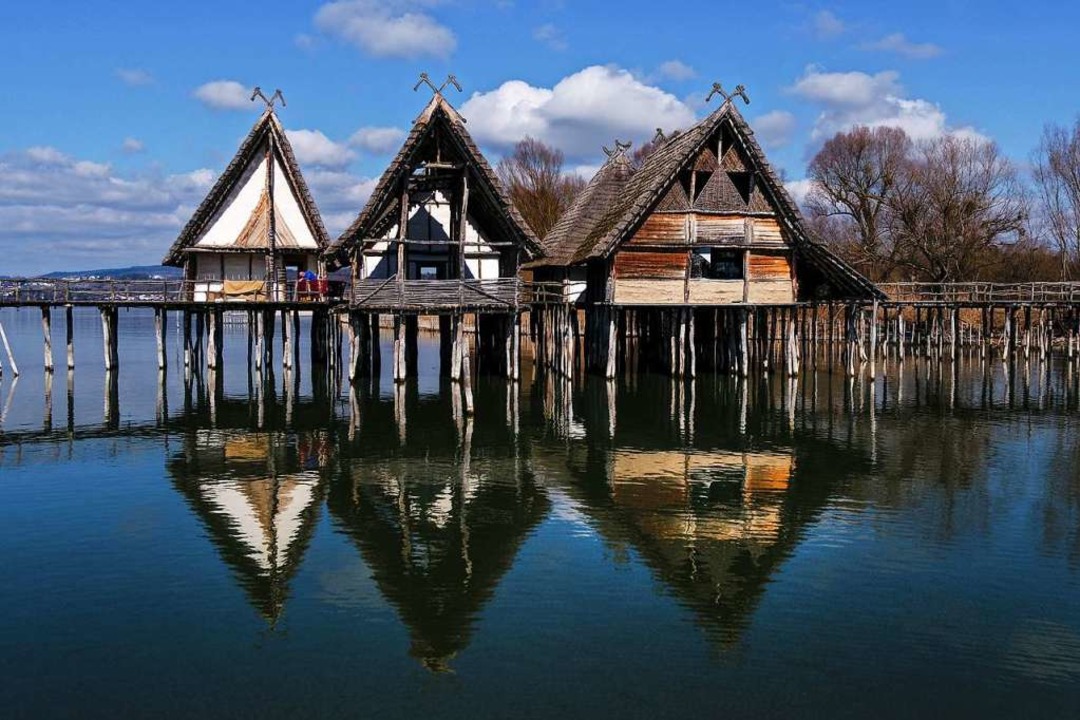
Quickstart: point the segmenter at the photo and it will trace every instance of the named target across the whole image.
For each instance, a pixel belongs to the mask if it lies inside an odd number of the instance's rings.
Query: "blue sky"
[[[900,125],[919,138],[960,131],[992,138],[1019,166],[1026,164],[1045,122],[1071,123],[1080,109],[1074,30],[1080,23],[1080,8],[1042,2],[776,3],[584,3],[571,0],[407,0],[265,3],[219,0],[211,3],[41,2],[4,4],[0,11],[0,63],[6,69],[0,127],[0,242],[6,261],[0,275],[157,262],[248,130],[260,109],[244,99],[249,87],[282,88],[289,105],[279,113],[333,235],[355,215],[429,93],[411,91],[421,70],[441,79],[453,71],[465,92],[447,91],[492,160],[527,132],[564,149],[568,166],[586,175],[601,161],[600,145],[618,138],[645,141],[658,125],[670,130],[708,112],[703,99],[713,81],[747,86],[752,103],[743,109],[773,161],[798,193],[808,159],[824,138],[855,123]]]

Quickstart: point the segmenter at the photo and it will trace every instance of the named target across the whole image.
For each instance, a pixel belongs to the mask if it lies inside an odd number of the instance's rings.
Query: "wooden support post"
[[[70,304],[65,307],[66,333],[67,369],[70,371],[74,370],[75,366],[74,339],[73,312],[73,308]]]
[[[250,330],[254,334],[255,342],[254,340],[255,369],[260,372],[264,366],[265,354],[264,348],[265,338],[264,318],[265,313],[261,310],[257,310],[253,312],[254,327]],[[185,331],[185,355],[187,355],[190,342]],[[189,323],[189,316],[187,311],[184,311],[185,323]]]
[[[205,361],[204,350],[204,339],[206,322],[205,311],[199,309],[196,313],[195,350],[196,362],[201,364]]]
[[[959,317],[959,307],[953,307],[950,317],[950,327],[951,345],[950,350],[951,356],[950,358],[952,363],[956,363],[957,359],[958,341],[958,334],[961,329]]]
[[[694,314],[692,308],[684,308],[685,324],[687,335],[687,341],[685,347],[689,357],[685,365],[686,374],[691,378],[696,378],[696,366],[697,362],[696,351],[695,322]]]
[[[877,340],[877,330],[878,300],[874,299],[872,303],[870,318],[869,345],[869,376],[872,381],[876,379]]]
[[[0,321],[0,341],[2,341],[14,378],[20,375],[18,367],[11,349],[9,341],[5,330],[2,321]],[[0,375],[2,375],[2,371],[0,371]]]
[[[183,340],[184,368],[190,368],[193,360],[191,331],[192,327],[191,316],[191,311],[185,308],[182,312],[182,328]],[[261,338],[261,330],[259,335]]]
[[[216,370],[218,366],[218,359],[219,355],[218,344],[218,323],[219,319],[217,309],[207,311],[208,329],[207,354],[206,363],[208,369]]]
[[[293,357],[293,349],[292,324],[290,321],[288,310],[282,309],[281,314],[282,340],[282,366],[283,370],[288,370],[292,369]]]
[[[394,339],[393,362],[393,378],[395,383],[399,383],[404,382],[405,378],[404,357],[403,319],[401,314],[394,314]]]
[[[515,382],[520,381],[521,349],[520,345],[521,331],[521,316],[515,313],[511,316],[512,330],[511,343],[512,341],[511,353],[512,367],[510,375],[511,379]],[[515,398],[515,428],[516,426],[516,405],[517,401]]]
[[[740,376],[744,378],[748,376],[749,357],[749,347],[748,326],[749,312],[744,308],[739,308],[739,336],[738,340],[739,348],[739,354],[738,371]]]
[[[44,370],[47,374],[51,374],[54,370],[54,365],[52,343],[51,316],[51,308],[48,306],[42,306],[41,311],[44,348]]]
[[[615,378],[617,365],[616,358],[618,344],[617,339],[617,311],[609,306],[607,312],[607,349],[605,369],[605,378],[611,379]]]
[[[166,338],[166,328],[167,316],[165,308],[155,308],[154,312],[155,318],[155,333],[157,353],[157,362],[159,371],[167,368]]]
[[[463,390],[465,402],[465,413],[468,417],[474,414],[474,406],[469,353],[463,352],[461,360],[461,366]]]
[[[451,338],[450,371],[450,377],[452,381],[456,382],[460,380],[461,368],[461,346],[463,338],[463,332],[461,327],[462,321],[462,316],[456,313],[451,316],[450,327]]]
[[[301,337],[300,326],[300,314],[299,310],[293,310],[289,311],[291,317],[292,325],[291,341],[292,343],[292,360],[291,367],[295,368],[299,368],[300,364]],[[335,323],[338,317],[335,315]]]
[[[114,371],[118,368],[117,327],[117,309],[109,307],[101,307],[100,312],[102,321],[104,362],[106,371]]]
[[[359,362],[359,323],[357,313],[350,311],[348,317],[349,360],[347,370],[347,377],[350,385],[354,384],[355,379],[357,375],[357,370]]]

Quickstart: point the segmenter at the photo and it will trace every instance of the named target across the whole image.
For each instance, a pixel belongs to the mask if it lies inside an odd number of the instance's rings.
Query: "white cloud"
[[[405,136],[405,132],[399,128],[391,127],[381,127],[367,126],[359,129],[350,137],[348,144],[370,153],[377,154],[392,152],[398,148]]]
[[[840,36],[846,31],[846,24],[832,12],[828,10],[820,10],[814,16],[812,20],[811,27],[814,34],[817,38],[824,40],[833,39]]]
[[[125,84],[133,87],[150,85],[154,83],[154,77],[147,71],[135,68],[120,68],[115,71],[115,75]]]
[[[286,130],[286,134],[292,147],[297,160],[302,165],[310,165],[328,168],[339,168],[347,166],[357,155],[344,144],[333,141],[320,131],[316,130],[298,129],[300,130]]]
[[[38,164],[53,165],[65,164],[70,160],[65,154],[55,148],[47,146],[35,146],[27,149],[25,153],[28,159]]]
[[[321,215],[331,237],[335,237],[345,230],[359,213],[375,188],[378,179],[361,177],[342,171],[319,169],[305,173],[305,177],[320,210]]]
[[[130,154],[135,154],[143,152],[145,148],[145,144],[139,139],[132,137],[128,137],[123,140],[121,148],[123,152]]]
[[[662,78],[678,81],[683,81],[691,79],[696,76],[696,72],[693,67],[677,59],[673,59],[661,63],[656,70],[656,75]]]
[[[590,66],[563,79],[552,88],[535,87],[521,80],[510,80],[490,92],[473,94],[460,110],[468,120],[470,131],[479,142],[504,150],[528,135],[560,148],[571,158],[593,158],[604,143],[610,144],[614,138],[639,142],[652,138],[658,126],[667,130],[686,127],[695,121],[694,112],[676,97],[656,87],[645,84],[626,70],[610,66]]]
[[[533,34],[533,38],[554,50],[559,51],[566,50],[568,45],[563,33],[557,26],[551,23],[546,23],[534,29]]]
[[[951,133],[977,137],[983,137],[971,127],[954,127],[948,123],[945,113],[935,104],[926,100],[906,97],[897,72],[885,71],[872,75],[860,72],[829,73],[812,66],[787,91],[822,107],[811,134],[812,143],[819,143],[837,133],[857,125],[899,127],[915,140],[925,140]]]
[[[418,9],[436,3],[422,0],[342,0],[321,5],[315,16],[315,26],[323,32],[352,44],[368,54],[378,57],[418,58],[423,56],[448,57],[456,48],[456,38],[450,29]]]
[[[758,117],[751,122],[751,126],[766,148],[781,148],[789,143],[796,126],[796,118],[792,113],[778,110],[770,112]]]
[[[200,86],[193,92],[194,96],[207,107],[217,110],[248,110],[256,107],[251,101],[251,89],[234,80],[218,80],[206,83]]]
[[[215,176],[205,169],[177,175],[126,176],[117,174],[106,164],[73,158],[52,147],[37,147],[0,156],[0,246],[11,249],[6,258],[8,267],[27,274],[80,267],[157,263],[206,192]]]
[[[838,107],[845,106],[856,107],[871,104],[883,96],[898,94],[902,89],[898,82],[899,76],[895,71],[885,71],[872,75],[858,71],[839,73],[825,72],[811,65],[789,90],[806,99],[828,106]]]
[[[308,34],[304,33],[299,33],[294,38],[294,45],[301,50],[311,50],[315,45],[315,38]]]
[[[942,53],[942,48],[932,43],[915,43],[910,41],[901,33],[894,33],[884,37],[879,40],[862,45],[862,49],[888,52],[892,52],[911,59],[928,59],[936,57]]]

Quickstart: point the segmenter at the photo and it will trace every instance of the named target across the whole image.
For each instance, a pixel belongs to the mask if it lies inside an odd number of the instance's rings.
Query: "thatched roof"
[[[429,149],[436,130],[470,172],[470,206],[483,208],[495,227],[501,229],[506,236],[505,240],[519,243],[527,259],[541,255],[541,244],[517,210],[502,183],[465,128],[465,120],[440,92],[436,94],[414,121],[412,129],[398,153],[382,175],[373,193],[356,219],[328,250],[335,264],[348,264],[348,252],[357,244],[372,240],[396,222],[400,211],[400,196],[403,179],[425,161],[424,150]]]
[[[196,244],[226,203],[231,191],[240,183],[248,167],[266,151],[266,143],[272,137],[277,152],[275,159],[283,170],[310,230],[320,250],[329,246],[329,236],[297,162],[283,127],[272,109],[268,108],[256,122],[235,155],[171,247],[163,261],[164,265],[177,266],[182,265],[184,250]],[[261,233],[265,238],[268,213],[261,207],[253,211],[251,219],[238,238],[238,246],[262,250],[255,238]],[[286,232],[278,232],[284,247],[288,247],[291,237],[284,225],[279,222],[279,227]]]
[[[591,236],[602,218],[606,216],[607,210],[620,200],[627,184],[634,172],[633,168],[624,151],[617,150],[597,172],[543,240],[544,257],[536,261],[534,265],[568,265],[581,248],[582,239]]]
[[[798,208],[769,164],[750,127],[732,102],[728,101],[707,117],[686,131],[672,136],[645,159],[641,167],[634,171],[618,156],[611,158],[590,185],[594,192],[583,192],[545,240],[546,258],[535,265],[571,265],[610,255],[624,240],[628,239],[660,202],[684,169],[696,159],[706,145],[726,123],[748,164],[760,180],[759,185],[778,212],[780,221],[801,257],[845,294],[862,297],[884,297],[874,285],[824,246],[811,239],[804,228]]]

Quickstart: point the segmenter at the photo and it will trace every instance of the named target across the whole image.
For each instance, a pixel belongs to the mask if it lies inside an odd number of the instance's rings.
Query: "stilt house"
[[[194,301],[295,300],[295,286],[287,280],[307,270],[323,275],[323,253],[329,244],[329,239],[317,208],[310,194],[283,128],[272,108],[268,107],[256,123],[234,157],[170,249],[162,264],[183,268]]]
[[[636,355],[650,367],[693,376],[699,356],[715,368],[747,372],[750,341],[765,343],[758,358],[773,358],[777,345],[786,343],[784,364],[795,373],[794,326],[807,320],[798,303],[883,298],[878,288],[806,234],[797,208],[767,162],[747,123],[729,99],[721,107],[689,130],[666,137],[658,133],[655,149],[635,169],[620,143],[574,204],[544,239],[545,257],[532,263],[538,305],[536,332],[544,364],[566,374],[573,371],[580,309],[585,309],[585,366],[614,378],[618,363],[631,359],[625,350],[628,335],[636,338]]]
[[[371,312],[404,312],[426,314],[461,311],[505,312],[517,310],[519,265],[540,255],[540,244],[514,207],[500,181],[466,130],[466,121],[438,91],[416,119],[407,140],[380,179],[366,206],[329,252],[333,265],[351,265],[354,288],[354,308]]]
[[[569,300],[625,306],[780,305],[815,299],[863,299],[881,296],[871,282],[806,235],[797,208],[771,169],[749,126],[730,100],[689,130],[664,138],[658,134],[657,147],[636,170],[620,145],[543,242],[546,257],[536,262],[536,280],[566,281]]]

